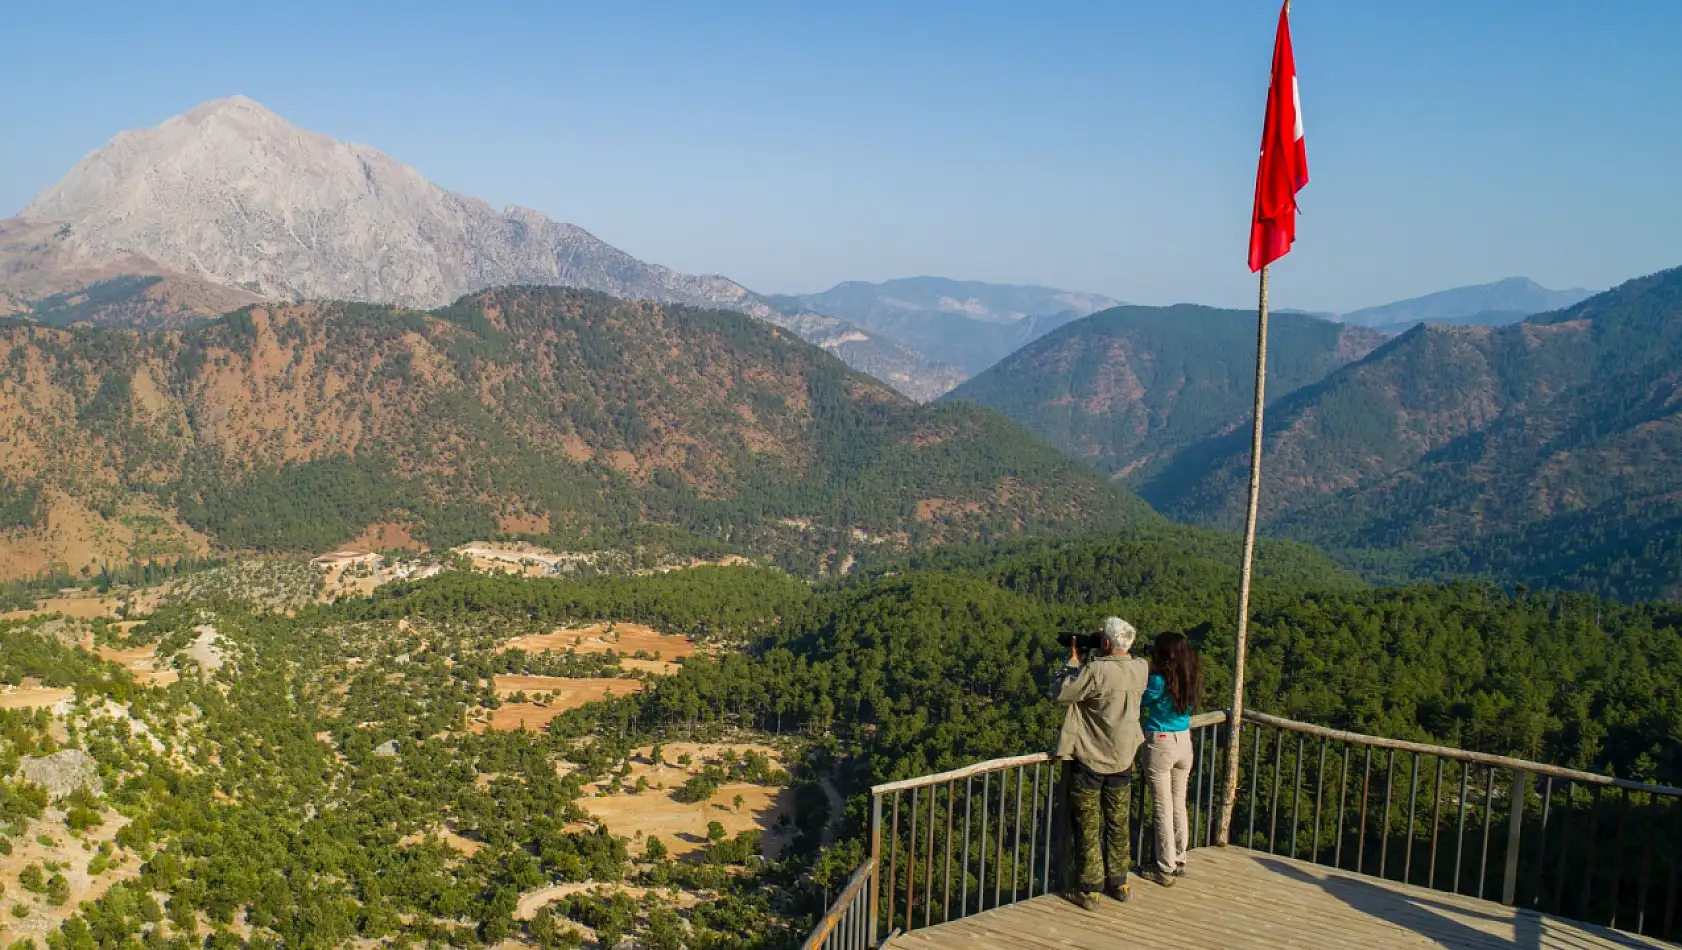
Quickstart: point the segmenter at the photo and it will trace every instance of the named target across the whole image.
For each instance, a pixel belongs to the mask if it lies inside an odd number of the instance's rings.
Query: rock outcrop
[[[50,798],[55,800],[70,794],[79,788],[86,787],[97,796],[104,791],[95,760],[84,751],[77,749],[66,749],[46,756],[23,757],[18,768],[18,778],[45,788]]]

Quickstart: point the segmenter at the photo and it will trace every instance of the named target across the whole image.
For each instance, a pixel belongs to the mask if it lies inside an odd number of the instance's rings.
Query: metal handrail
[[[951,781],[968,778],[987,772],[998,771],[1026,765],[1042,764],[1051,761],[1051,756],[1045,752],[986,760],[953,770],[876,785],[870,789],[873,797],[941,784]]]
[[[874,883],[875,864],[867,859],[853,874],[826,914],[802,946],[803,950],[823,950],[835,943],[837,937],[845,945],[867,946],[872,942],[866,932],[866,914],[860,909],[859,896],[874,893],[869,886]]]
[[[889,935],[951,920],[1047,893],[1063,883],[1063,835],[1054,829],[1065,819],[1061,803],[1063,782],[1056,758],[1044,752],[986,760],[943,772],[878,784],[871,788],[870,852],[803,946],[804,950],[867,950]],[[1211,837],[1215,771],[1212,767],[1197,770],[1197,839],[1206,845]],[[1213,763],[1215,756],[1208,754],[1210,729],[1228,723],[1228,713],[1219,711],[1193,716],[1189,727],[1203,739],[1203,760]],[[1136,795],[1131,808],[1144,808],[1144,795]]]
[[[1242,717],[1246,721],[1333,740],[1386,749],[1439,756],[1443,758],[1502,769],[1517,770],[1586,785],[1596,785],[1682,798],[1682,787],[1646,783],[1551,765],[1534,761],[1403,740],[1394,740],[1309,724],[1246,709]]]
[[[1677,918],[1682,859],[1682,788],[1597,774],[1522,759],[1337,730],[1247,710],[1241,727],[1249,734],[1240,770],[1248,787],[1245,822],[1233,824],[1233,843],[1371,876],[1533,909],[1564,917],[1670,939],[1682,936]]]
[[[1046,763],[1052,761],[1052,756],[1046,752],[987,760],[944,772],[885,783],[872,786],[871,794],[875,796],[935,785],[967,778],[987,772],[1027,765]],[[1191,717],[1190,729],[1194,730],[1227,722],[1229,711],[1221,710]]]
[[[1498,886],[1502,903],[1529,907],[1563,916],[1675,939],[1682,870],[1682,788],[1608,776],[1511,757],[1355,733],[1246,710],[1241,723],[1248,747],[1239,768],[1248,788],[1248,832],[1234,824],[1234,843],[1375,876],[1483,898],[1487,886]],[[1053,862],[1065,858],[1052,821],[1064,819],[1055,803],[1062,785],[1050,754],[1036,753],[988,760],[948,771],[873,785],[869,854],[805,945],[806,950],[868,950],[889,933],[946,921],[1050,891],[1054,883]],[[1212,845],[1218,775],[1224,771],[1221,743],[1235,739],[1226,710],[1192,716],[1191,729],[1202,742],[1196,757],[1192,847]],[[1135,784],[1135,861],[1146,854],[1147,791]],[[1646,815],[1647,833],[1627,839],[1628,819],[1638,810]],[[1420,768],[1425,758],[1436,758],[1434,783]],[[902,836],[900,805],[909,792],[910,803]],[[1581,886],[1566,890],[1567,876],[1582,874]],[[1014,813],[1008,807],[1012,772],[1016,783]],[[1574,854],[1573,830],[1586,850]],[[1505,834],[1493,834],[1499,811]]]

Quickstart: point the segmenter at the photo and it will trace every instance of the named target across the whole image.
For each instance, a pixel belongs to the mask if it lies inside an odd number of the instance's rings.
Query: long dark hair
[[[1201,659],[1183,633],[1166,632],[1159,635],[1154,642],[1150,663],[1151,672],[1164,676],[1169,695],[1176,712],[1183,713],[1189,712],[1203,691],[1203,672]]]

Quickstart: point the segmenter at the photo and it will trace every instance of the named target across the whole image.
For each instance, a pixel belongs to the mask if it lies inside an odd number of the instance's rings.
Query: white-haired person
[[[1064,883],[1064,897],[1086,910],[1099,910],[1099,891],[1120,902],[1129,897],[1127,877],[1131,861],[1128,832],[1128,807],[1134,762],[1143,742],[1139,706],[1149,678],[1148,661],[1128,655],[1136,636],[1135,627],[1118,617],[1107,617],[1098,648],[1083,662],[1077,645],[1071,645],[1068,663],[1052,680],[1052,698],[1067,708],[1054,756],[1065,761],[1064,786],[1068,795],[1070,827],[1073,839],[1071,878]]]

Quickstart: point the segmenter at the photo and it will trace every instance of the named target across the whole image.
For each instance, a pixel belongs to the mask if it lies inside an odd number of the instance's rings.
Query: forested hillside
[[[1181,305],[1164,308],[1121,306],[1086,317],[1028,345],[946,396],[946,401],[967,401],[995,409],[1111,476],[1138,481],[1161,469],[1178,451],[1200,439],[1237,428],[1248,417],[1253,398],[1255,315],[1247,312]],[[1270,391],[1280,395],[1320,379],[1333,370],[1363,356],[1384,341],[1378,333],[1297,314],[1276,314],[1270,331]]]
[[[1506,581],[1592,590],[1630,600],[1682,594],[1682,554],[1674,542],[1682,428],[1678,367],[1682,362],[1682,272],[1681,268],[1636,280],[1562,311],[1507,328],[1421,326],[1323,381],[1285,397],[1268,416],[1263,510],[1269,531],[1339,550],[1381,575],[1481,573]],[[1140,489],[1164,513],[1198,523],[1228,527],[1239,524],[1249,447],[1243,433],[1235,433],[1191,447]]]
[[[56,950],[120,947],[349,946],[371,941],[491,948],[512,936],[544,950],[635,940],[657,950],[767,950],[792,947],[860,860],[858,799],[842,805],[873,782],[1048,747],[1060,720],[1045,691],[1063,657],[1054,636],[1118,612],[1144,631],[1186,630],[1204,651],[1210,674],[1200,709],[1218,708],[1227,694],[1236,578],[1230,538],[1172,526],[1124,540],[1101,536],[941,548],[814,587],[769,568],[734,567],[582,580],[500,578],[457,572],[283,615],[218,596],[163,606],[131,633],[104,619],[0,621],[0,677],[15,699],[58,704],[0,713],[0,762],[73,751],[87,754],[99,783],[52,794],[14,778],[0,778],[0,852],[28,886],[4,893],[22,932]],[[1266,541],[1259,550],[1249,689],[1256,708],[1323,724],[1528,757],[1674,785],[1682,776],[1682,615],[1669,606],[1625,606],[1580,594],[1509,594],[1471,585],[1371,590],[1302,546]],[[585,635],[631,622],[700,639],[644,638],[686,647],[681,665],[585,644]],[[578,684],[594,684],[603,702],[568,701]]]
[[[869,781],[919,774],[980,758],[1030,751],[1050,744],[1057,720],[1043,690],[1060,659],[1055,632],[1089,628],[1110,612],[1132,619],[1147,637],[1169,629],[1191,634],[1211,667],[1204,708],[1218,708],[1230,687],[1231,614],[1236,608],[1237,572],[1231,559],[1192,536],[1121,541],[1086,538],[937,552],[871,576],[843,580],[780,608],[781,622],[746,655],[696,662],[653,691],[620,701],[646,730],[710,720],[785,730],[796,727],[856,744]],[[1258,709],[1327,725],[1521,756],[1614,774],[1670,782],[1682,779],[1682,725],[1673,714],[1682,699],[1682,614],[1666,605],[1623,606],[1581,593],[1505,593],[1470,584],[1370,589],[1290,546],[1264,546],[1258,561],[1250,660],[1250,696]],[[503,585],[496,606],[476,600],[466,586],[442,597],[508,615],[561,617],[544,582]],[[442,587],[423,585],[367,608],[388,619],[438,609]]]
[[[72,569],[219,549],[319,553],[382,524],[436,547],[486,535],[531,535],[569,544],[652,544],[676,551],[763,553],[809,571],[841,566],[857,553],[1037,531],[1151,520],[1148,509],[995,414],[965,405],[919,407],[793,335],[737,314],[620,301],[603,295],[556,288],[515,288],[480,293],[434,313],[343,303],[248,308],[184,334],[52,329],[16,322],[0,327],[0,417],[9,420],[0,467],[0,566],[15,576],[62,562]]]

